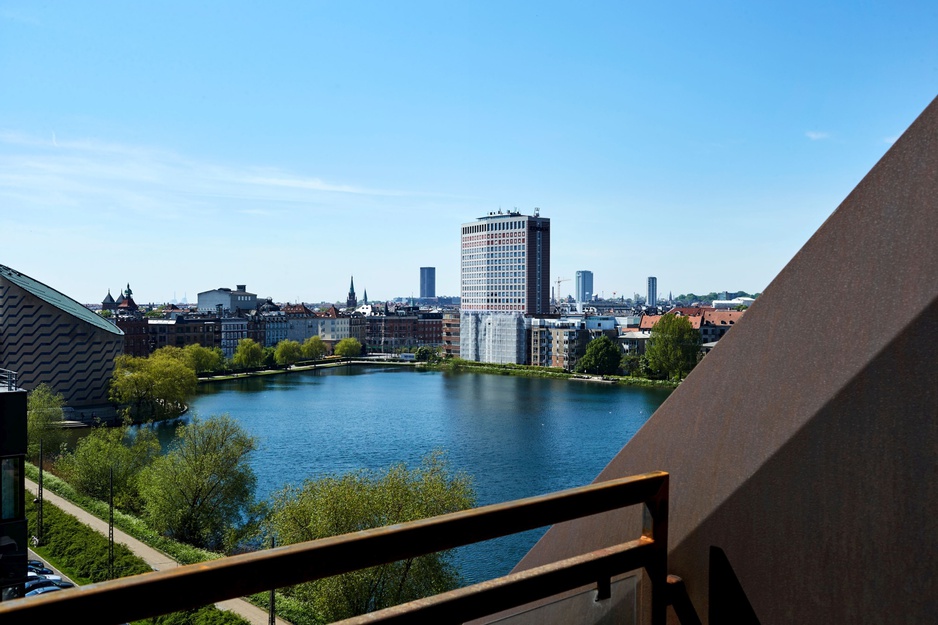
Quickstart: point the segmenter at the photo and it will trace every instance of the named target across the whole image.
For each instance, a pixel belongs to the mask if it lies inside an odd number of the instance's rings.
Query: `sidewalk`
[[[180,566],[176,561],[114,527],[114,540],[125,545],[136,555],[142,559],[152,568],[157,571],[173,568]],[[93,529],[105,535],[109,534],[107,522],[92,515],[81,508],[44,488],[44,500],[49,502]],[[269,617],[267,612],[242,599],[232,599],[215,604],[218,608],[236,613],[254,625],[268,625]],[[38,484],[26,478],[25,482],[27,491],[34,495],[38,494]],[[277,617],[276,621],[278,625],[291,625],[286,621]]]

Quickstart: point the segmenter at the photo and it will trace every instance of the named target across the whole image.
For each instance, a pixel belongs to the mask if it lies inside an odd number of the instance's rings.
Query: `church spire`
[[[357,307],[357,300],[354,289],[354,277],[352,276],[350,283],[350,287],[348,295],[346,304],[348,308],[353,308]]]

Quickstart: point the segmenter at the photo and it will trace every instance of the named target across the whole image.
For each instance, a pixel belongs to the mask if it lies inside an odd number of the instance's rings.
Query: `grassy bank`
[[[677,387],[678,383],[670,380],[658,380],[629,376],[594,376],[582,374],[572,373],[560,368],[512,364],[502,364],[482,363],[455,358],[435,364],[418,363],[418,368],[451,372],[465,372],[532,377],[578,380],[589,382],[635,386],[673,389]]]

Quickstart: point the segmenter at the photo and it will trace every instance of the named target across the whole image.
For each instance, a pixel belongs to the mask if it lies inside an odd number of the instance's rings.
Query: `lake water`
[[[200,385],[200,393],[191,403],[192,412],[201,416],[228,413],[261,442],[251,461],[258,478],[258,497],[265,498],[288,483],[299,484],[306,478],[361,469],[382,469],[401,461],[415,467],[427,453],[440,448],[446,452],[451,469],[471,474],[479,505],[506,501],[590,483],[668,395],[670,391],[557,380],[484,374],[428,372],[385,366],[367,366],[329,369]],[[459,549],[456,556],[457,565],[469,583],[506,574],[544,532],[539,530]]]

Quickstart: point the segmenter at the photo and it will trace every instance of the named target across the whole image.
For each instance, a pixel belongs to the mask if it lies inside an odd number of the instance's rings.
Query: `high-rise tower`
[[[647,282],[647,293],[646,306],[657,306],[657,277],[648,277]]]
[[[550,219],[541,217],[536,209],[533,216],[523,215],[519,212],[493,212],[461,227],[461,300],[460,353],[463,358],[484,362],[505,363],[523,363],[525,359],[524,316],[550,313]]]
[[[435,267],[420,267],[420,298],[432,298],[436,297],[435,288]]]
[[[593,294],[593,272],[586,270],[581,270],[576,272],[576,302],[587,302],[592,300]]]
[[[510,312],[522,314],[546,314],[550,312],[550,220],[537,215],[527,216],[517,212],[497,213],[478,218],[476,222],[463,224],[461,230],[461,298],[463,311],[480,312]]]

